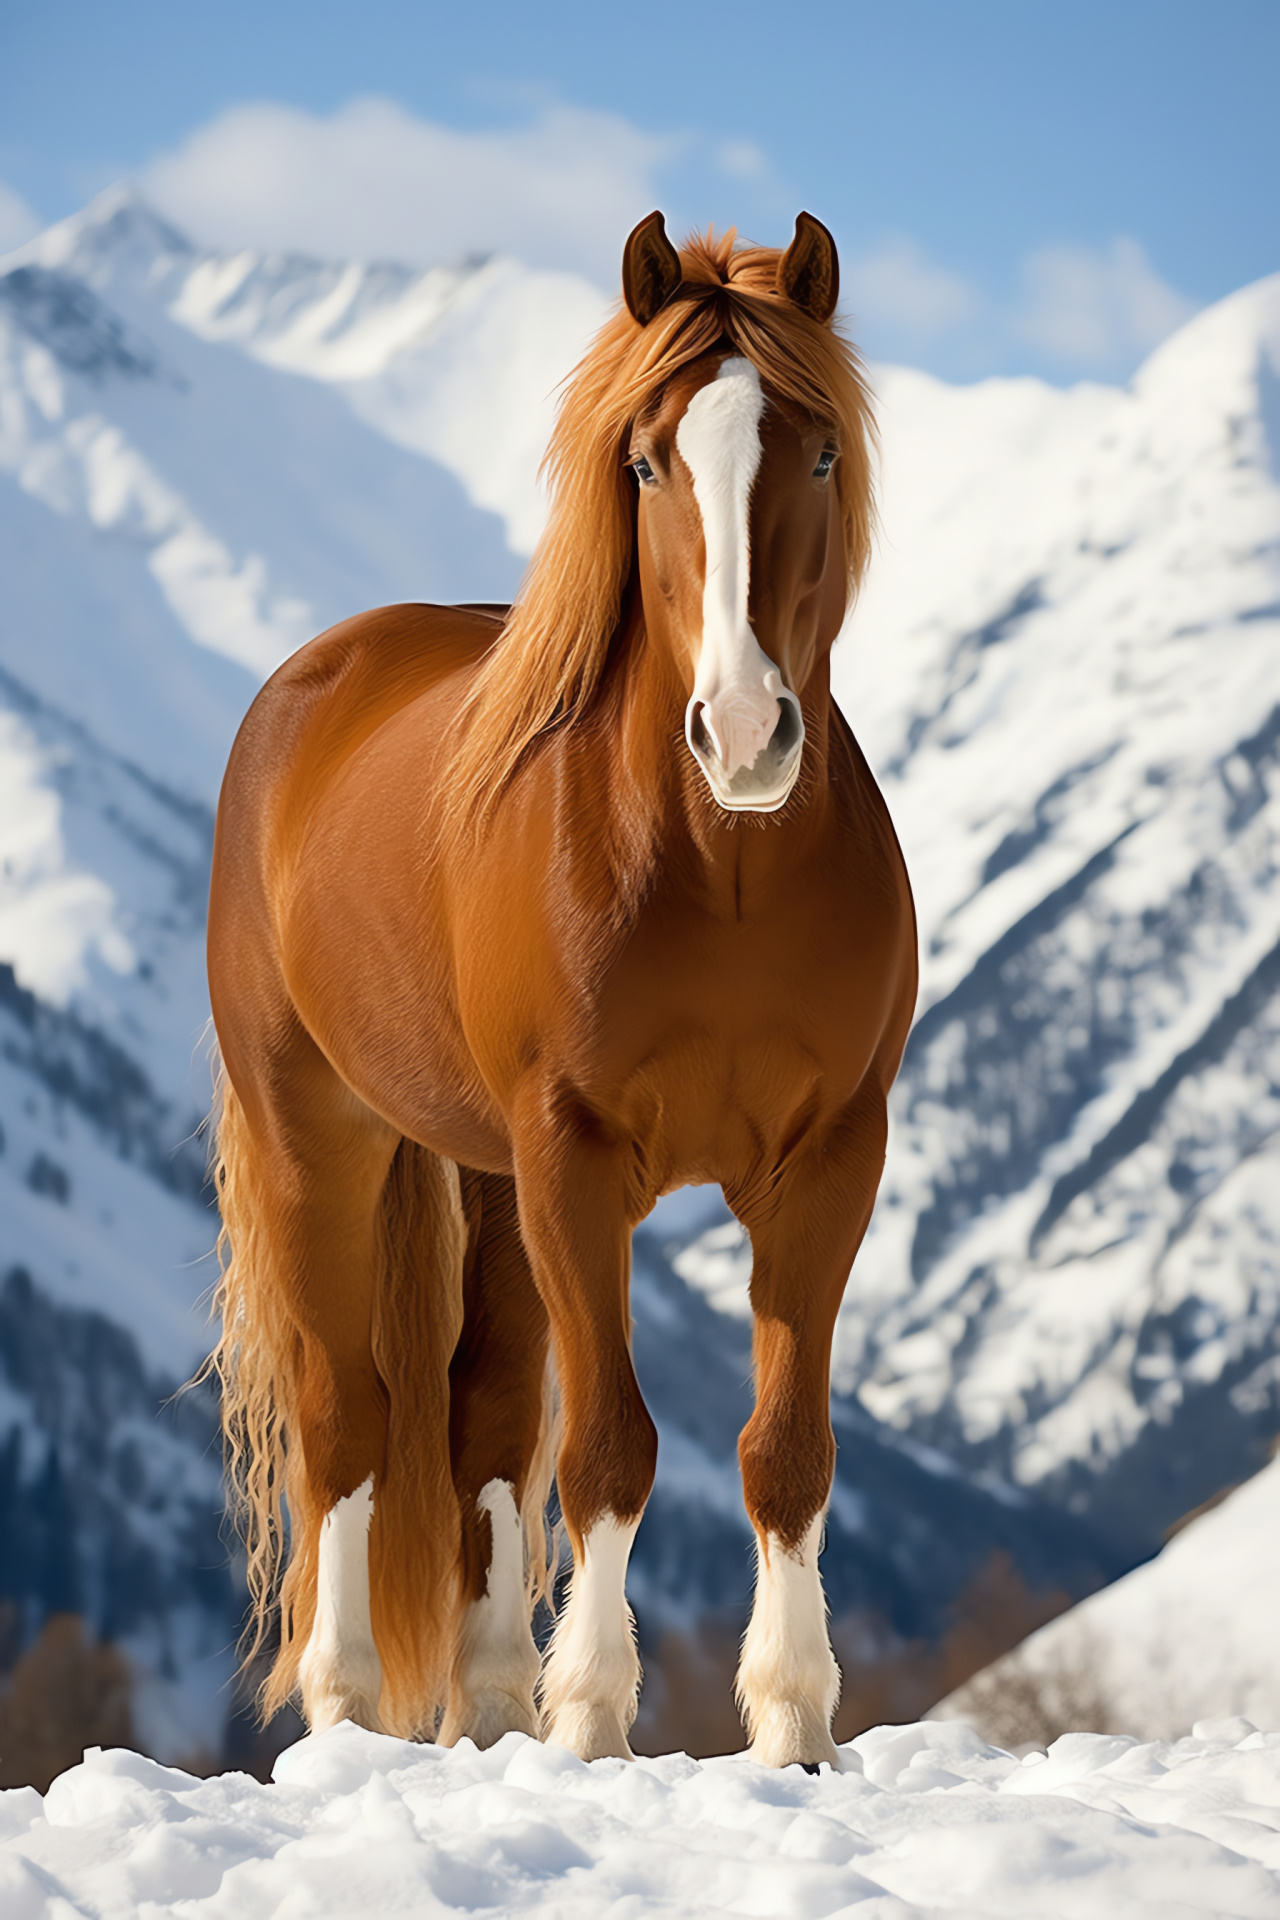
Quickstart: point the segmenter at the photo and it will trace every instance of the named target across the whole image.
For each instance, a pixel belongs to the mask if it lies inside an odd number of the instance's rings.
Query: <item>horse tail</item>
[[[553,1529],[548,1526],[547,1511],[562,1434],[562,1418],[553,1346],[549,1351],[544,1372],[540,1426],[535,1450],[528,1467],[520,1514],[525,1544],[526,1594],[531,1623],[540,1604],[554,1615],[554,1591],[565,1541],[563,1522],[558,1520]]]
[[[432,1737],[445,1700],[462,1607],[462,1549],[460,1516],[450,1458],[450,1365],[463,1323],[463,1276],[468,1234],[455,1162],[404,1138],[393,1161],[382,1196],[383,1260],[374,1313],[373,1355],[389,1399],[386,1466],[375,1496],[375,1514],[370,1536],[372,1620],[383,1669],[381,1715],[388,1729],[405,1737]]]
[[[217,1254],[220,1276],[212,1304],[220,1335],[199,1378],[213,1378],[219,1391],[230,1513],[245,1550],[250,1608],[240,1647],[243,1673],[257,1669],[274,1639],[286,1549],[287,1426],[300,1368],[300,1340],[285,1308],[283,1287],[270,1284],[273,1264],[265,1194],[259,1193],[254,1156],[241,1103],[215,1054],[212,1166],[220,1214]],[[292,1683],[277,1697],[278,1656],[257,1694],[264,1720],[284,1702]]]
[[[395,1153],[380,1202],[380,1267],[375,1284],[371,1351],[388,1400],[385,1467],[375,1489],[369,1552],[372,1620],[383,1672],[380,1712],[387,1729],[404,1737],[431,1737],[445,1692],[460,1609],[461,1553],[459,1514],[449,1457],[449,1364],[460,1332],[466,1231],[456,1164],[405,1139]],[[216,1075],[214,1167],[222,1223],[218,1246],[221,1275],[214,1302],[222,1328],[204,1373],[219,1384],[230,1504],[245,1549],[250,1606],[241,1648],[243,1671],[272,1661],[256,1693],[264,1721],[285,1705],[297,1687],[299,1666],[314,1620],[320,1526],[324,1516],[308,1485],[296,1418],[303,1363],[302,1335],[291,1313],[271,1227],[273,1214],[242,1105],[223,1069]]]

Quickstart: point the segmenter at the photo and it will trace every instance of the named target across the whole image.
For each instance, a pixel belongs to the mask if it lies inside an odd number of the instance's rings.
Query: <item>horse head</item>
[[[844,619],[849,574],[841,506],[834,475],[841,451],[835,419],[817,417],[773,386],[752,360],[726,339],[679,368],[634,420],[624,457],[637,482],[636,540],[646,627],[652,641],[666,650],[686,689],[685,739],[717,803],[726,810],[768,812],[783,807],[799,776],[805,739],[801,699],[819,661],[824,661]],[[816,326],[827,327],[837,300],[838,266],[834,241],[821,223],[802,212],[792,244],[779,260],[772,296],[798,309]],[[632,318],[645,328],[681,291],[682,264],[656,212],[634,229],[624,254],[623,293]]]

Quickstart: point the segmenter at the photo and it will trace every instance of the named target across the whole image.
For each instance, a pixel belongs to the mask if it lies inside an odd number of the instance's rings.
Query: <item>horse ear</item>
[[[836,245],[829,230],[809,212],[801,211],[797,217],[794,238],[779,263],[776,281],[777,291],[819,323],[827,323],[835,310],[839,292],[839,267]]]
[[[623,291],[625,304],[635,320],[646,327],[680,285],[682,276],[679,258],[666,233],[663,215],[656,209],[633,229],[625,245],[623,261]]]

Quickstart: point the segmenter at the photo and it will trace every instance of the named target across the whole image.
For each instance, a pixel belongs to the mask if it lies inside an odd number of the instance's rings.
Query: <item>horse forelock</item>
[[[683,280],[664,308],[642,329],[621,305],[606,322],[564,386],[557,420],[543,464],[551,501],[548,522],[502,635],[479,669],[466,704],[453,766],[451,797],[456,819],[482,819],[536,738],[583,715],[601,681],[633,560],[635,497],[623,461],[632,425],[659,407],[668,385],[681,370],[719,347],[748,359],[771,392],[834,432],[842,454],[835,476],[842,512],[850,597],[866,569],[874,523],[872,456],[875,433],[868,387],[854,348],[834,327],[817,324],[775,291],[780,249],[735,247],[735,231],[691,237],[680,252]]]

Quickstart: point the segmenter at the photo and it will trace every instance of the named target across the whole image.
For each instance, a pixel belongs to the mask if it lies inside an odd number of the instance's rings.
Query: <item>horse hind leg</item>
[[[417,1737],[434,1732],[456,1629],[459,1532],[448,1445],[448,1366],[459,1332],[465,1233],[457,1169],[452,1162],[402,1139],[387,1172],[379,1200],[366,1357],[374,1369],[383,1440],[380,1463],[358,1487],[327,1509],[320,1532],[313,1624],[299,1668],[304,1711],[313,1732],[348,1718],[370,1729]],[[374,1413],[353,1379],[344,1417],[353,1425]],[[329,1482],[328,1495],[351,1475]]]
[[[373,1515],[373,1473],[353,1492],[337,1500],[321,1522],[318,1546],[313,1624],[297,1668],[304,1713],[313,1734],[348,1719],[372,1731],[386,1731],[379,1710],[383,1673],[372,1626],[368,1538]]]
[[[451,1367],[450,1421],[454,1479],[462,1517],[463,1610],[454,1655],[448,1703],[439,1739],[448,1746],[465,1737],[485,1749],[512,1730],[536,1736],[540,1723],[534,1695],[540,1660],[531,1631],[532,1612],[549,1584],[544,1513],[554,1461],[554,1416],[547,1315],[533,1282],[520,1235],[513,1182],[494,1176],[468,1173],[463,1180],[471,1239],[464,1286],[464,1327]]]
[[[222,1382],[224,1426],[244,1518],[253,1608],[249,1653],[262,1644],[278,1596],[281,1646],[259,1697],[266,1716],[301,1688],[303,1711],[314,1731],[348,1717],[370,1728],[412,1732],[433,1718],[456,1581],[457,1518],[447,1467],[447,1362],[456,1334],[460,1307],[461,1243],[454,1171],[452,1217],[447,1166],[430,1155],[425,1183],[406,1143],[353,1099],[304,1036],[297,1036],[287,1073],[272,1075],[273,1104],[256,1101],[251,1114],[226,1082],[218,1133],[220,1199],[231,1255],[222,1287],[223,1336],[213,1362]],[[400,1339],[387,1343],[382,1330],[414,1292],[404,1269],[423,1265],[424,1246],[443,1283],[409,1305]],[[431,1447],[405,1449],[405,1426],[431,1427],[445,1474],[432,1473]]]
[[[461,1556],[459,1507],[451,1470],[449,1368],[462,1328],[466,1226],[456,1163],[408,1140],[400,1142],[383,1192],[380,1281],[374,1308],[374,1358],[389,1395],[386,1456],[370,1538],[373,1624],[383,1663],[382,1715],[390,1730],[407,1738],[433,1737],[444,1701],[459,1619]]]
[[[306,1038],[298,1035],[282,1082],[291,1095],[268,1104],[250,1087],[245,1101],[224,1074],[217,1134],[219,1200],[230,1258],[221,1287],[222,1338],[213,1360],[222,1385],[223,1422],[246,1541],[252,1611],[249,1654],[261,1647],[278,1604],[281,1644],[259,1698],[265,1715],[274,1712],[300,1684],[307,1718],[317,1728],[346,1716],[377,1726],[380,1671],[370,1618],[367,1545],[370,1489],[382,1469],[386,1435],[386,1396],[373,1365],[370,1339],[378,1197],[395,1140],[370,1127],[323,1125],[333,1092]],[[308,1111],[312,1125],[293,1124],[289,1106]]]

